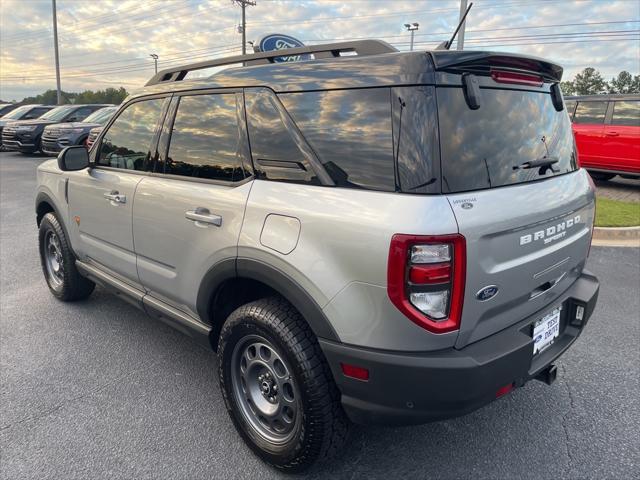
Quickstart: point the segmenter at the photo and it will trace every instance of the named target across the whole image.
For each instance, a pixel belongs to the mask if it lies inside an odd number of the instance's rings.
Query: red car
[[[571,118],[581,166],[587,169],[595,180],[608,180],[619,174],[626,178],[640,178],[640,95],[636,94],[573,96],[565,98],[566,107]]]

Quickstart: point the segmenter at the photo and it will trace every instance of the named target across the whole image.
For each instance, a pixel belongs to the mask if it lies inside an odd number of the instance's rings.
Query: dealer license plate
[[[535,322],[533,332],[534,347],[533,352],[534,355],[543,351],[550,346],[559,335],[560,329],[560,317],[561,307],[559,307],[541,319]]]

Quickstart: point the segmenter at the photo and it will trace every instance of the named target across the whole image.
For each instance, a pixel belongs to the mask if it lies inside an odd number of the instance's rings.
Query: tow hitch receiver
[[[535,379],[550,385],[554,383],[557,377],[557,367],[552,364],[547,367],[536,375]]]

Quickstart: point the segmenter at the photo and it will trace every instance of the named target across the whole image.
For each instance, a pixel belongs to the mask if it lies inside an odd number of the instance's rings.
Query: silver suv
[[[70,147],[39,167],[36,207],[43,272],[52,294],[65,302],[87,298],[97,283],[217,351],[219,379],[226,405],[239,433],[260,457],[279,468],[296,471],[341,448],[351,423],[415,424],[469,413],[535,378],[551,384],[557,374],[553,363],[579,336],[594,309],[600,284],[585,268],[594,221],[594,188],[586,172],[579,168],[571,127],[558,85],[563,69],[542,59],[509,54],[463,51],[397,52],[386,43],[371,40],[258,53],[163,70],[123,103],[88,153],[83,147]],[[226,69],[206,79],[183,80],[190,71],[242,62],[244,66]],[[309,61],[279,62],[286,55],[312,54]]]

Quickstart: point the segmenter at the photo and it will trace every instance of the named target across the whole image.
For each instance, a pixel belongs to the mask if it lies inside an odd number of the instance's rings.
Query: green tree
[[[640,93],[640,75],[632,76],[628,71],[621,71],[616,78],[612,78],[609,84],[609,93]]]
[[[573,81],[563,81],[561,82],[560,83],[560,87],[562,92],[564,96],[573,95],[575,95],[575,86]]]
[[[593,95],[608,91],[608,86],[606,82],[598,71],[592,67],[587,67],[580,73],[576,74],[574,81],[575,91],[577,95]]]

